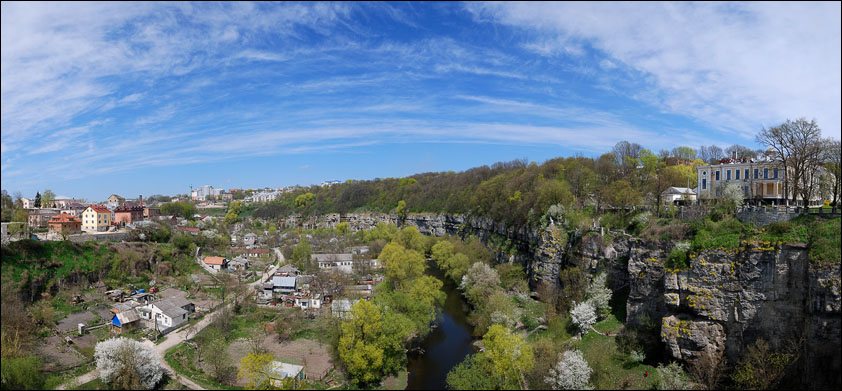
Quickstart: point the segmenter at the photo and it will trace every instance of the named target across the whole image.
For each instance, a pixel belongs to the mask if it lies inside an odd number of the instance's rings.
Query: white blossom
[[[118,387],[123,386],[131,381],[121,377],[128,376],[135,377],[139,384],[148,389],[153,389],[157,383],[161,380],[163,373],[160,363],[160,359],[157,353],[153,348],[131,339],[121,337],[109,339],[96,344],[94,355],[101,380],[107,384],[116,383]]]
[[[597,315],[594,306],[588,302],[583,302],[574,306],[570,313],[573,324],[579,329],[582,334],[586,334],[591,326],[596,323]]]
[[[576,350],[570,350],[559,356],[560,360],[555,367],[550,369],[550,375],[544,379],[554,389],[568,390],[575,389],[590,389],[594,388],[588,384],[591,373],[591,369],[580,351]]]
[[[589,286],[586,292],[586,296],[597,312],[604,314],[610,312],[610,307],[609,303],[612,296],[612,292],[606,285],[606,274],[602,273],[595,277]]]
[[[658,388],[662,390],[686,390],[691,388],[685,377],[684,372],[680,364],[674,361],[666,365],[660,364],[656,369],[660,379]]]

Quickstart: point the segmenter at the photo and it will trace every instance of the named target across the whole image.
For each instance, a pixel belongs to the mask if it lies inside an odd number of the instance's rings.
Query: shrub
[[[691,388],[687,380],[681,365],[674,361],[665,366],[661,364],[656,368],[660,379],[658,386],[658,389],[665,390],[686,390]]]
[[[101,379],[104,383],[109,384],[118,389],[135,389],[142,387],[149,389],[153,389],[163,376],[163,371],[160,364],[160,358],[153,348],[131,339],[121,337],[110,339],[100,342],[96,345],[94,354]]]
[[[601,273],[595,277],[589,286],[586,293],[588,300],[598,313],[602,314],[606,314],[610,312],[610,308],[609,301],[611,300],[612,292],[609,288],[606,287],[606,273]]]
[[[775,222],[770,224],[766,227],[769,232],[773,234],[777,234],[779,235],[784,234],[790,231],[792,227],[791,223],[787,221],[783,221],[781,222]]]
[[[665,262],[665,267],[671,269],[681,269],[683,270],[689,268],[687,253],[677,248],[669,254]]]

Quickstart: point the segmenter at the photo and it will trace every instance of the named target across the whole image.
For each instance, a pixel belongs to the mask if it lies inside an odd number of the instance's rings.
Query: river
[[[443,275],[435,265],[431,265],[428,269],[431,274],[444,282],[442,290],[446,293],[447,297],[439,318],[438,325],[424,340],[420,346],[423,350],[423,354],[409,354],[408,359],[408,379],[407,390],[431,390],[446,389],[446,377],[450,369],[462,362],[467,355],[473,353],[471,332],[472,327],[467,320],[467,314],[470,308],[454,283]]]

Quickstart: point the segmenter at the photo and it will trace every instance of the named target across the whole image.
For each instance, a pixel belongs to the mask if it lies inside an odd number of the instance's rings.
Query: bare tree
[[[821,132],[814,119],[810,122],[802,118],[795,121],[787,120],[781,125],[767,129],[763,128],[756,138],[758,143],[765,144],[775,151],[784,166],[784,192],[787,197],[791,196],[791,201],[794,205],[797,195],[804,195],[801,191],[805,176],[813,175],[807,171],[813,171],[818,164],[817,153]],[[803,200],[808,201],[809,197]]]
[[[733,144],[725,149],[725,153],[728,157],[736,159],[752,159],[756,157],[756,151],[742,145],[737,144]]]
[[[692,362],[688,369],[691,375],[708,390],[712,390],[717,389],[722,378],[727,368],[727,363],[724,359],[724,352],[720,350],[714,352],[708,351],[702,354],[700,358]]]
[[[831,176],[830,180],[831,184],[830,188],[830,192],[832,196],[832,200],[831,204],[835,207],[839,201],[840,193],[842,190],[842,142],[828,138],[824,140],[824,144],[822,160],[826,169]]]
[[[624,140],[619,142],[614,146],[613,151],[615,158],[623,176],[627,176],[637,165],[637,160],[641,151],[643,148],[638,144],[629,142]]]

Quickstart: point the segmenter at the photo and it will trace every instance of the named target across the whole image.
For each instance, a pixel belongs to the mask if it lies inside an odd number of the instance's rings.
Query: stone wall
[[[807,212],[803,207],[759,207],[745,206],[739,207],[735,210],[735,217],[743,223],[751,223],[758,227],[767,225],[775,222],[788,221]],[[840,216],[839,209],[834,209],[829,213],[824,214],[828,216]]]

